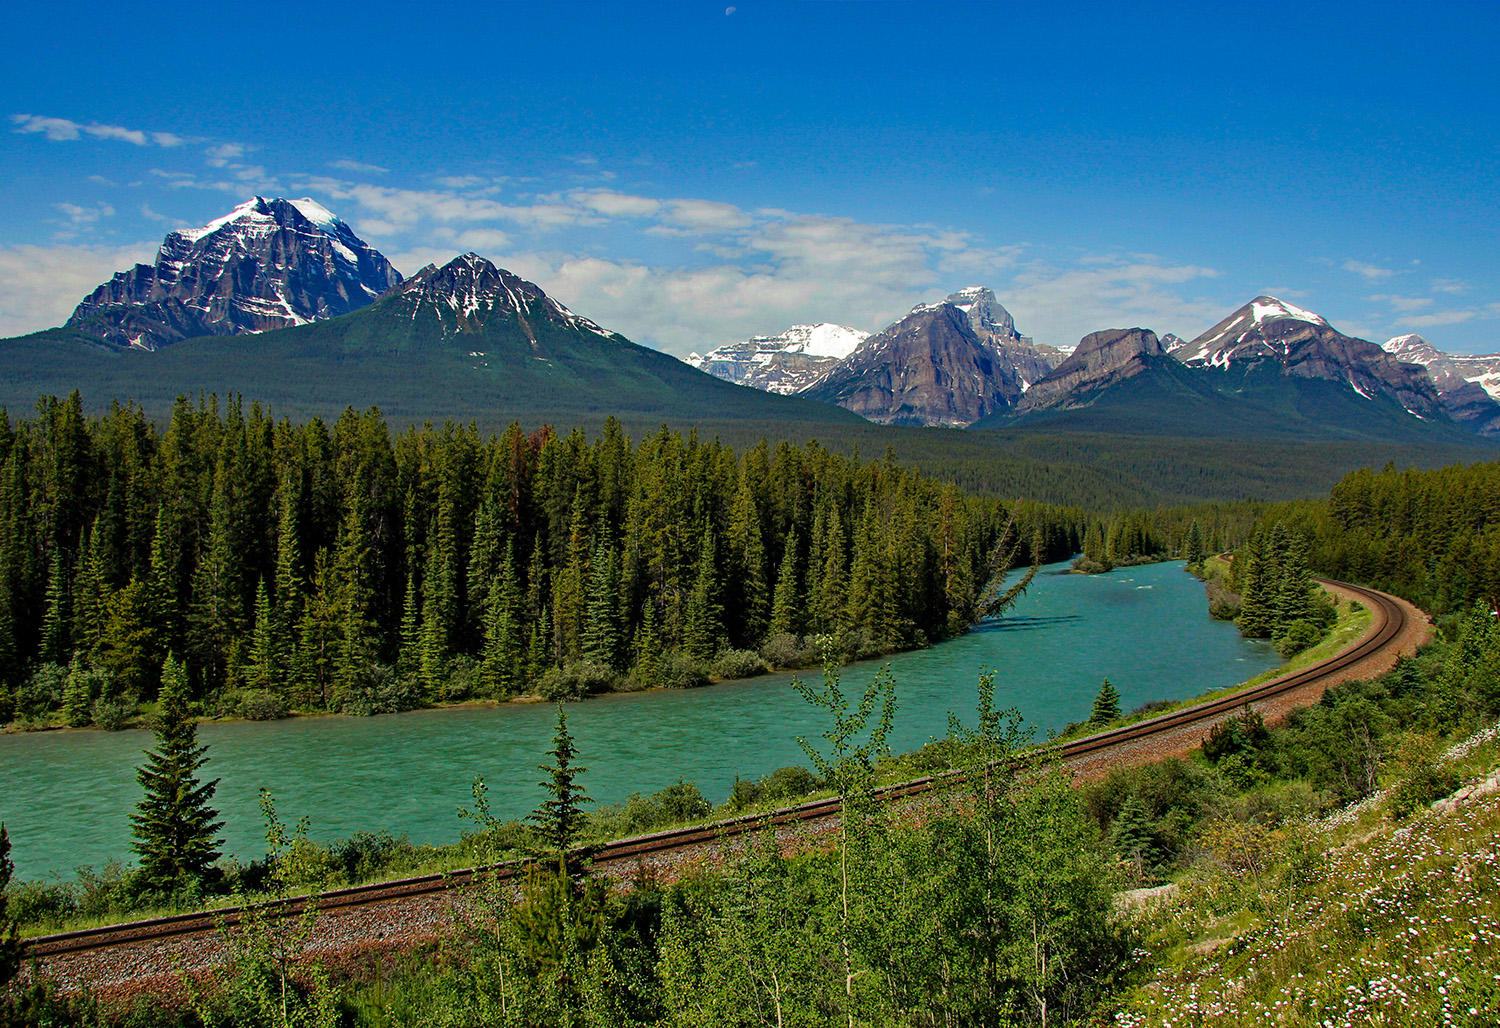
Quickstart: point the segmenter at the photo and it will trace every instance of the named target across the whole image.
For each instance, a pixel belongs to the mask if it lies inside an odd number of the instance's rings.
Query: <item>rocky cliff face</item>
[[[402,279],[385,257],[354,234],[350,227],[313,200],[255,197],[200,229],[169,232],[153,265],[138,265],[113,277],[81,302],[67,324],[111,346],[149,350],[195,336],[249,334],[334,317],[363,307]]]
[[[797,325],[776,336],[761,336],[717,347],[704,356],[690,354],[685,360],[690,366],[731,382],[780,394],[795,393],[806,387],[853,351],[868,337],[869,333],[830,323]]]
[[[1103,330],[1084,337],[1070,356],[1029,389],[1016,407],[1017,414],[1048,408],[1066,408],[1083,405],[1099,390],[1132,377],[1148,369],[1152,358],[1170,359],[1156,333],[1140,328]]]
[[[990,348],[996,357],[1002,392],[1009,404],[1016,404],[1024,392],[1064,360],[1066,354],[1054,347],[1036,343],[1016,330],[1012,316],[997,300],[993,292],[985,287],[970,287],[948,296],[944,302],[952,304],[967,315],[976,336]]]
[[[1056,348],[1037,345],[1016,331],[1012,317],[987,288],[973,287],[955,293],[938,303],[917,305],[907,316],[867,340],[800,394],[839,404],[873,421],[892,424],[966,426],[989,414],[1008,409],[1063,356]]]
[[[1463,356],[1445,354],[1418,334],[1391,338],[1382,347],[1400,361],[1425,367],[1446,411],[1455,422],[1479,434],[1491,437],[1500,437],[1500,402],[1495,398],[1500,392],[1500,355]]]
[[[481,331],[492,318],[499,316],[514,320],[521,331],[534,345],[543,327],[572,329],[611,339],[616,335],[574,313],[547,294],[539,287],[471,252],[458,257],[443,266],[427,265],[390,292],[390,307],[401,309],[398,317],[415,323],[420,319],[435,320],[443,336]]]
[[[1388,396],[1419,417],[1442,417],[1443,406],[1424,368],[1398,360],[1376,344],[1337,332],[1323,317],[1266,295],[1252,301],[1173,354],[1188,365],[1223,369],[1256,367],[1268,363],[1279,365],[1286,375],[1346,383],[1363,397]]]
[[[967,426],[987,414],[1010,406],[1003,374],[996,352],[976,335],[967,312],[947,301],[915,308],[910,314],[870,339],[801,393],[806,397],[836,403],[873,421],[886,424]]]

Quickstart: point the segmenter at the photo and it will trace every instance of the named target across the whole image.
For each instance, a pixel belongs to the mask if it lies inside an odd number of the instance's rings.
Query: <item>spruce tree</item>
[[[1118,691],[1106,677],[1094,701],[1088,724],[1097,726],[1106,725],[1118,719],[1121,714]]]
[[[1184,546],[1184,556],[1189,566],[1201,564],[1205,557],[1205,543],[1199,522],[1195,518],[1190,525]]]
[[[700,552],[694,585],[685,608],[683,639],[684,648],[693,659],[705,664],[712,660],[717,652],[722,634],[723,609],[719,601],[719,588],[714,535],[711,522],[706,522],[702,534]]]
[[[588,768],[574,766],[576,747],[567,727],[565,707],[559,703],[556,732],[549,755],[554,759],[551,764],[537,767],[549,776],[539,784],[547,791],[548,797],[528,817],[539,840],[553,853],[573,866],[567,852],[581,833],[587,819],[581,807],[592,802],[575,780]]]
[[[769,632],[773,635],[786,633],[798,634],[801,626],[799,614],[801,606],[798,594],[797,571],[798,537],[794,527],[788,538],[778,574],[773,599]]]
[[[206,763],[206,746],[196,741],[196,722],[188,710],[187,668],[170,654],[163,666],[160,705],[155,724],[156,749],[146,753],[146,763],[137,769],[137,778],[146,793],[132,816],[135,852],[141,856],[140,874],[148,887],[168,893],[206,881],[219,854],[217,810],[209,806],[219,781],[201,782],[199,774]]]
[[[600,541],[594,548],[591,564],[589,589],[581,640],[582,658],[616,669],[620,661],[621,624],[620,599],[620,573],[618,555],[615,549]]]

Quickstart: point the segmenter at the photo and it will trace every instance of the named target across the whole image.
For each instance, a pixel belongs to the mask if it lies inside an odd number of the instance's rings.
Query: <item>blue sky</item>
[[[1368,339],[1416,331],[1449,352],[1500,351],[1500,62],[1500,4],[1056,4],[748,3],[396,5],[30,5],[7,13],[0,75],[0,336],[59,324],[91,286],[152,253],[167,229],[206,222],[253,194],[315,197],[408,272],[472,249],[537,282],[572,308],[635,339],[679,354],[806,321],[835,321],[875,331],[916,303],[971,284],[988,285],[1038,341],[1067,345],[1093,329],[1139,325],[1191,338],[1261,291],[1291,300]]]

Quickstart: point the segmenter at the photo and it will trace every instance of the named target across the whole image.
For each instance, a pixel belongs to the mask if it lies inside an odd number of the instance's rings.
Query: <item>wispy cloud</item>
[[[341,159],[330,162],[329,166],[339,170],[342,170],[357,174],[364,174],[383,175],[389,173],[389,169],[376,165],[348,159]]]
[[[1430,297],[1416,297],[1391,294],[1376,294],[1368,297],[1369,301],[1386,303],[1397,311],[1404,312],[1416,311],[1431,306],[1435,301]]]
[[[23,134],[42,134],[50,141],[74,141],[86,136],[99,139],[122,141],[138,146],[156,145],[161,147],[172,148],[182,145],[185,141],[182,137],[172,133],[142,130],[98,123],[81,123],[69,119],[29,114],[15,114],[10,117],[16,127],[13,131]]]
[[[117,247],[74,245],[38,246],[34,245],[0,246],[0,337],[9,337],[63,324],[80,300],[115,272],[152,259],[157,243],[141,242]]]
[[[1347,259],[1340,266],[1345,270],[1359,275],[1371,281],[1385,280],[1395,274],[1394,270],[1380,267],[1372,264],[1351,259]]]

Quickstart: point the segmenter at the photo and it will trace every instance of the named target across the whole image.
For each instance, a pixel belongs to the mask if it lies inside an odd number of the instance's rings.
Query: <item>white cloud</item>
[[[571,195],[572,202],[609,217],[632,218],[651,216],[661,210],[661,201],[645,197],[624,194],[607,190],[578,191]]]
[[[25,134],[39,133],[52,141],[75,141],[86,135],[94,138],[127,142],[139,146],[145,146],[151,143],[161,147],[171,148],[182,145],[184,138],[170,132],[153,132],[97,123],[81,123],[68,119],[28,114],[16,114],[11,116],[15,132]]]
[[[1430,283],[1433,291],[1451,294],[1457,294],[1466,291],[1469,285],[1466,281],[1455,279],[1435,279]]]
[[[1391,294],[1376,294],[1368,297],[1370,301],[1387,303],[1395,310],[1403,312],[1415,311],[1432,305],[1435,301],[1429,297],[1414,297]]]
[[[205,152],[206,162],[209,166],[222,168],[240,160],[249,152],[250,148],[243,144],[230,142],[217,144],[208,148]]]
[[[1341,266],[1344,270],[1352,272],[1373,281],[1382,280],[1390,277],[1396,273],[1392,270],[1383,268],[1364,262],[1348,259],[1343,262]]]
[[[73,225],[78,226],[96,223],[101,218],[115,215],[115,209],[110,205],[105,203],[92,207],[86,207],[65,202],[54,205],[60,210],[67,215]]]
[[[720,232],[749,227],[753,222],[746,213],[734,205],[715,201],[692,199],[667,200],[662,216],[664,221],[679,227],[702,232]]]
[[[1219,321],[1228,312],[1223,301],[1184,298],[1177,289],[1194,281],[1219,277],[1220,272],[1211,268],[1123,258],[1115,264],[1102,266],[1094,264],[1076,268],[1059,268],[1040,263],[1027,266],[1006,283],[993,286],[1002,304],[1015,316],[1018,330],[1045,343],[1070,346],[1089,333],[1106,328],[1144,327],[1163,335],[1171,331],[1190,339]]]
[[[360,174],[370,174],[381,175],[389,173],[389,169],[375,165],[348,159],[343,159],[331,162],[329,166],[334,168]]]
[[[1419,328],[1456,324],[1469,321],[1481,315],[1481,311],[1474,309],[1459,309],[1405,317],[1397,319],[1397,324]]]
[[[118,247],[67,245],[45,246],[28,245],[0,246],[0,337],[11,337],[63,324],[81,299],[119,270],[153,260],[158,244],[142,242]]]

